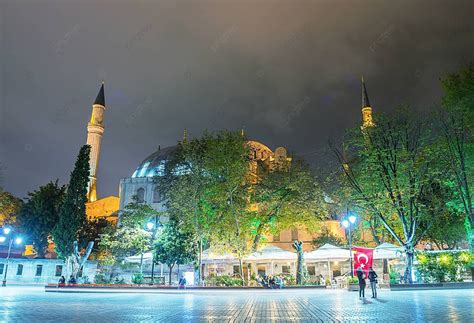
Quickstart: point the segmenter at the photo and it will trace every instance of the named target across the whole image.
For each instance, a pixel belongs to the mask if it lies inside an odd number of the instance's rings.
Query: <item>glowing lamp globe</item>
[[[154,228],[154,224],[152,222],[148,222],[146,225],[148,230],[152,230]]]

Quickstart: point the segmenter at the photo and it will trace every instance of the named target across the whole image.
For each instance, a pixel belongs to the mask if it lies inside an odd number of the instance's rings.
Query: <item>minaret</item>
[[[96,181],[97,183],[97,173],[100,151],[102,137],[104,130],[103,120],[105,108],[104,83],[103,81],[98,94],[92,106],[92,112],[90,120],[87,127],[87,144],[91,146],[90,161],[89,160],[90,168],[90,172],[87,196],[89,202],[93,202],[97,200]]]
[[[365,84],[363,75],[361,80],[362,86],[362,117],[363,123],[361,127],[362,129],[363,130],[369,127],[373,127],[375,124],[373,123],[372,114],[372,110],[367,93],[366,87]]]

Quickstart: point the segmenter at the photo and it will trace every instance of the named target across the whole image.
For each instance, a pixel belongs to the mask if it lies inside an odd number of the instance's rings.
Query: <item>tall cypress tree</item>
[[[75,164],[75,167],[71,174],[69,183],[64,201],[59,213],[59,220],[53,231],[53,237],[55,244],[56,251],[61,259],[65,259],[73,254],[73,242],[79,238],[79,231],[81,226],[85,225],[87,220],[86,215],[85,203],[87,202],[87,189],[90,169],[89,164],[90,152],[91,148],[88,144],[81,147],[81,148]]]

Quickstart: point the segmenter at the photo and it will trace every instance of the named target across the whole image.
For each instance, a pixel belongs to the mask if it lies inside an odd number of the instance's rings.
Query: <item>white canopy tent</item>
[[[260,250],[259,250],[244,258],[245,261],[296,261],[297,257],[296,253],[287,251],[281,248],[271,245],[267,245]]]
[[[305,253],[304,258],[306,262],[311,262],[311,261],[315,262],[322,261],[344,261],[350,259],[350,251],[330,244],[325,244],[317,249],[313,251]]]
[[[400,258],[400,256],[404,253],[404,249],[401,247],[388,243],[382,243],[382,244],[376,247],[373,254],[374,259],[393,259]]]
[[[132,256],[125,258],[125,262],[132,263],[140,263],[142,259],[142,255],[140,254],[138,255]],[[152,253],[150,252],[143,254],[143,263],[151,263],[152,259]]]
[[[314,262],[327,262],[329,277],[332,281],[331,261],[344,261],[349,260],[350,256],[350,251],[342,248],[340,248],[330,244],[325,244],[317,249],[313,251],[305,253],[304,257],[305,263]]]

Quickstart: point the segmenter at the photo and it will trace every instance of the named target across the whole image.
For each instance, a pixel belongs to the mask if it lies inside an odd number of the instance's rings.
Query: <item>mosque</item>
[[[164,211],[164,203],[159,186],[154,182],[153,177],[162,175],[166,163],[177,146],[172,146],[161,148],[146,157],[137,167],[130,176],[120,180],[119,189],[119,196],[110,196],[98,199],[97,190],[97,175],[101,146],[101,141],[104,134],[104,118],[106,109],[104,84],[102,84],[98,94],[92,106],[92,112],[90,120],[87,126],[87,144],[91,146],[89,186],[87,193],[88,201],[86,208],[88,220],[103,218],[116,223],[120,212],[132,199],[135,195],[139,202],[146,203],[158,211]],[[251,151],[250,173],[257,178],[259,170],[268,171],[283,167],[289,167],[292,159],[285,147],[277,147],[274,151],[264,144],[256,141],[248,141]],[[311,250],[311,242],[316,236],[301,229],[286,230],[275,236],[267,237],[267,241],[276,246],[289,251],[293,251],[291,243],[295,240],[305,241],[305,250]],[[361,109],[362,115],[362,130],[373,126],[372,112],[364,80],[362,77],[362,105]],[[327,221],[324,225],[329,231],[344,238],[344,232],[337,221]],[[182,139],[186,141],[186,131]]]

